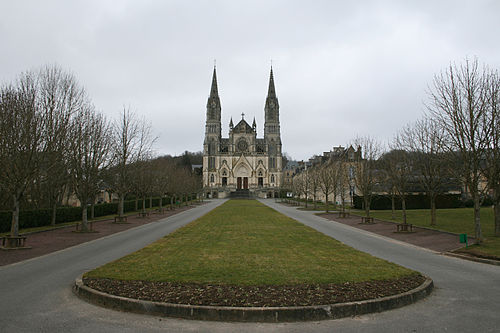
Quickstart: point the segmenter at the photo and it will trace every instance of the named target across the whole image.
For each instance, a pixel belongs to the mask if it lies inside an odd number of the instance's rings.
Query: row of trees
[[[195,191],[197,182],[190,169],[178,167],[170,158],[152,160],[154,139],[149,123],[133,114],[129,109],[124,108],[118,120],[110,121],[95,108],[86,92],[73,75],[54,65],[21,74],[16,81],[0,87],[0,199],[12,209],[11,237],[19,236],[19,210],[22,202],[31,208],[52,208],[52,223],[56,223],[55,214],[64,197],[74,193],[82,205],[82,230],[87,230],[87,206],[95,203],[97,195],[104,189],[116,194],[119,199],[118,215],[123,217],[123,202],[128,193],[143,197],[154,194],[162,196],[168,193],[183,194],[186,190]]]
[[[423,118],[406,126],[397,133],[389,143],[389,151],[384,151],[383,145],[375,139],[368,137],[356,138],[351,144],[361,150],[362,154],[357,156],[353,161],[343,160],[330,160],[301,173],[297,176],[294,191],[301,196],[314,198],[317,192],[323,193],[326,201],[330,193],[335,198],[341,195],[340,202],[345,202],[346,187],[354,185],[356,190],[363,198],[366,215],[369,216],[371,199],[374,192],[384,192],[392,195],[394,208],[394,195],[401,199],[404,223],[406,223],[406,198],[408,194],[415,191],[415,183],[428,195],[431,209],[431,224],[436,225],[436,197],[451,188],[464,186],[465,193],[474,201],[474,214],[475,238],[481,243],[482,237],[480,218],[481,201],[489,195],[494,203],[495,234],[500,236],[500,122],[499,103],[500,79],[497,71],[485,66],[481,68],[476,60],[466,60],[461,64],[452,64],[444,71],[436,76],[428,91],[429,99],[427,106],[428,112]]]

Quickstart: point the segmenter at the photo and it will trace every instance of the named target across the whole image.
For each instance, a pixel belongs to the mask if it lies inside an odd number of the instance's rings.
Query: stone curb
[[[445,252],[442,254],[449,256],[457,258],[476,262],[493,265],[500,266],[500,261],[491,259],[475,257],[471,256],[464,255],[456,253],[449,252]]]
[[[76,279],[73,291],[79,297],[91,303],[116,310],[159,316],[199,320],[243,322],[283,322],[312,321],[350,317],[393,309],[414,303],[430,294],[433,288],[433,281],[428,277],[422,285],[410,291],[396,295],[363,301],[326,305],[295,307],[240,307],[188,305],[156,302],[133,299],[107,294],[88,287],[83,284],[82,277]]]

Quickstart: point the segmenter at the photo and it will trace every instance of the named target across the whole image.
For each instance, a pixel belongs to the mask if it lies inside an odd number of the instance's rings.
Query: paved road
[[[225,332],[273,332],[330,332],[334,330],[345,332],[443,332],[484,332],[500,330],[500,267],[465,261],[447,257],[425,250],[397,242],[315,216],[311,213],[280,205],[271,200],[262,200],[268,205],[302,222],[351,246],[424,273],[434,278],[436,289],[430,297],[413,305],[382,313],[338,320],[302,323],[266,324],[222,323],[182,320],[144,316],[113,311],[94,306],[78,299],[70,292],[74,278],[86,271],[136,250],[200,216],[220,204],[223,200],[216,200],[210,203],[157,222],[130,230],[39,258],[0,268],[0,332],[156,332],[165,331],[208,332],[214,331]]]

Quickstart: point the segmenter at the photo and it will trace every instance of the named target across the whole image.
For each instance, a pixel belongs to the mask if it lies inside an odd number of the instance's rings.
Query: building
[[[282,183],[282,146],[280,134],[279,105],[275,90],[273,72],[271,67],[268,91],[264,109],[265,113],[264,138],[257,138],[257,127],[255,117],[251,126],[245,121],[243,112],[239,122],[234,126],[232,116],[229,125],[229,134],[227,138],[222,138],[221,123],[221,104],[218,92],[216,68],[214,67],[211,89],[207,104],[203,162],[203,187],[206,196],[222,198],[241,193],[259,197],[271,197],[276,196]]]

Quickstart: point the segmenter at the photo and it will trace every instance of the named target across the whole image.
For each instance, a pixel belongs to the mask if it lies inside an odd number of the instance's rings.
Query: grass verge
[[[183,283],[234,285],[283,285],[349,283],[382,280],[388,280],[419,275],[416,272],[356,250],[289,218],[254,200],[231,200],[195,221],[154,243],[134,253],[85,274],[84,278],[100,278],[120,280],[152,281]]]
[[[437,209],[437,226],[430,226],[430,209],[407,210],[407,222],[419,226],[456,233],[467,233],[470,237],[474,237],[473,208],[457,208],[453,209]],[[468,252],[476,255],[488,257],[496,257],[500,259],[500,237],[494,237],[494,229],[493,208],[484,206],[481,210],[481,223],[484,241],[481,245],[474,245],[460,250],[460,252]],[[395,211],[395,219],[392,218],[392,212],[389,210],[371,210],[370,215],[375,218],[389,221],[402,222],[402,211],[399,210]],[[365,217],[364,211],[358,210],[353,211],[354,213]]]

